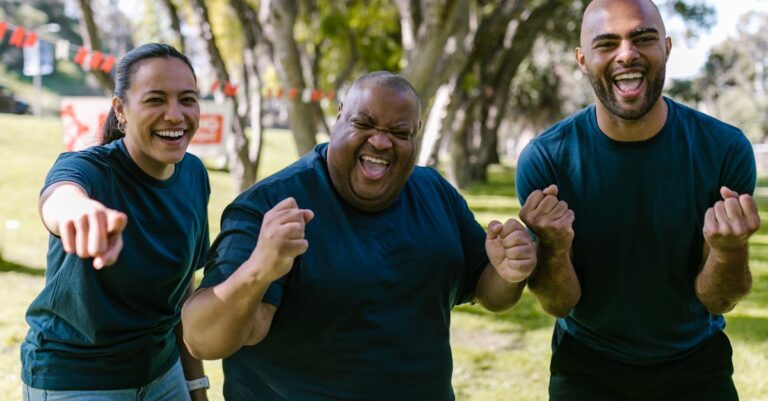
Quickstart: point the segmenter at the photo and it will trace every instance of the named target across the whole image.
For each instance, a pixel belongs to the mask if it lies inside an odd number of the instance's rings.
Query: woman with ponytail
[[[118,64],[114,97],[103,131],[102,144],[82,151],[61,154],[48,174],[39,199],[41,217],[50,234],[45,287],[25,314],[30,329],[21,347],[24,400],[206,400],[207,381],[201,362],[192,358],[183,343],[180,316],[181,304],[193,287],[194,270],[202,266],[209,243],[207,208],[210,190],[207,172],[199,159],[185,152],[199,124],[199,107],[195,73],[187,58],[169,45],[148,43],[127,53]]]

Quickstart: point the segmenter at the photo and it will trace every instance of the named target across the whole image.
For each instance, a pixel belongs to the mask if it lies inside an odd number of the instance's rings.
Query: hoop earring
[[[119,120],[117,124],[117,128],[121,133],[125,134],[125,129],[126,124],[124,122],[120,121]]]

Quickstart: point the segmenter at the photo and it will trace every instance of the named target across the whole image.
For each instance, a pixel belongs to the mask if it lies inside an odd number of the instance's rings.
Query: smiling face
[[[416,135],[420,126],[419,119],[419,105],[417,97],[411,92],[371,83],[364,83],[353,86],[340,109],[332,134],[328,150],[328,166],[330,177],[335,189],[345,201],[357,209],[368,212],[381,211],[393,203],[408,180],[416,159]]]
[[[582,23],[581,46],[576,49],[577,62],[584,73],[588,76],[598,101],[597,107],[620,119],[629,120],[637,120],[647,115],[654,107],[661,108],[663,103],[661,95],[665,78],[665,67],[671,48],[671,40],[667,38],[662,19],[656,7],[647,0],[594,0],[586,9]]]
[[[173,56],[166,58],[150,58],[140,62],[132,73],[131,84],[125,94],[123,101],[113,97],[113,104],[118,120],[125,124],[125,145],[131,157],[141,169],[151,176],[160,179],[169,178],[173,173],[175,164],[181,161],[192,138],[198,127],[200,112],[195,78],[188,65]]]

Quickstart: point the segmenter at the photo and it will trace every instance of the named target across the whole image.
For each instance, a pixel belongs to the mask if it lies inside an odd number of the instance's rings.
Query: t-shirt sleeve
[[[82,187],[91,198],[100,198],[96,192],[99,187],[105,187],[98,184],[107,181],[109,167],[108,163],[86,152],[68,152],[60,154],[52,167],[47,174],[44,185],[40,193],[41,194],[49,187],[57,182],[70,181],[75,183]]]
[[[211,189],[210,188],[210,182],[208,176],[207,171],[203,166],[202,172],[204,179],[206,191],[205,202],[206,207],[204,211],[204,219],[203,217],[204,226],[198,242],[198,250],[195,261],[194,269],[198,270],[203,267],[205,263],[205,259],[210,247],[209,227],[208,220],[209,218],[207,208],[210,198]]]
[[[211,287],[220,284],[230,277],[250,256],[256,245],[258,238],[264,214],[259,208],[247,204],[249,198],[245,197],[237,200],[228,206],[222,214],[221,225],[221,231],[209,250],[205,267],[201,288]],[[287,277],[287,275],[272,283],[263,297],[262,301],[279,307]]]
[[[748,139],[743,133],[739,132],[736,139],[731,145],[725,158],[721,176],[721,184],[740,194],[754,194],[756,183],[756,163],[752,146]]]
[[[454,215],[456,216],[461,239],[465,270],[463,275],[463,279],[456,288],[456,295],[454,299],[453,306],[473,301],[475,296],[475,289],[485,267],[490,263],[485,250],[485,243],[486,233],[484,229],[476,220],[465,199],[444,179],[440,178],[448,195],[453,198],[451,203],[454,208]]]
[[[518,160],[516,168],[516,192],[520,205],[523,206],[527,198],[533,191],[546,188],[548,186],[556,183],[554,175],[541,149],[532,141],[525,147]]]

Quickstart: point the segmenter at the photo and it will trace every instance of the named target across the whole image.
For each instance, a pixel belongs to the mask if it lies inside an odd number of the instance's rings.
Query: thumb
[[[112,210],[107,215],[107,232],[110,234],[121,233],[125,227],[127,223],[127,215],[124,213]]]
[[[489,223],[487,231],[487,238],[489,239],[493,239],[497,237],[500,233],[503,227],[501,223],[497,220],[493,220]]]
[[[552,184],[546,188],[542,191],[545,194],[543,195],[557,196],[558,192],[558,188],[557,185],[553,184]]]
[[[308,209],[303,209],[302,211],[304,222],[305,224],[309,222],[314,218],[314,214],[312,210]]]
[[[720,187],[720,193],[723,199],[734,198],[738,198],[739,194],[725,186]]]

